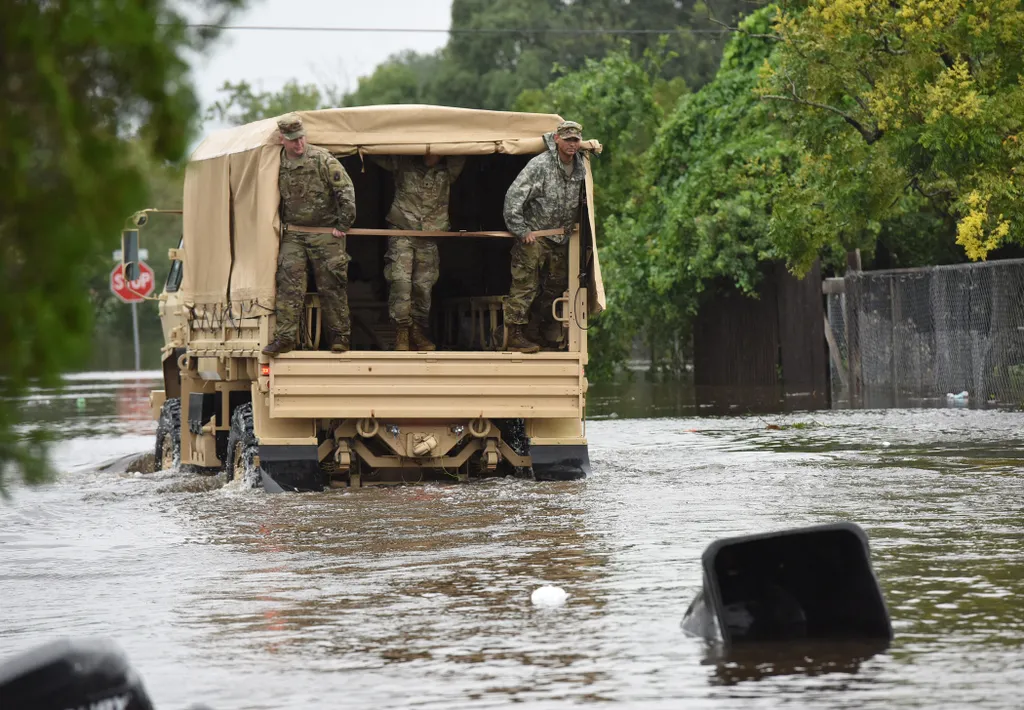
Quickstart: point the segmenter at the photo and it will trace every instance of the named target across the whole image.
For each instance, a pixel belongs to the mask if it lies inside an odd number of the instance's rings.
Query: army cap
[[[288,113],[278,119],[277,124],[284,138],[288,140],[294,140],[306,135],[301,118],[296,113]]]
[[[556,129],[556,133],[563,138],[571,138],[573,137],[582,139],[582,125],[573,121],[563,121]]]

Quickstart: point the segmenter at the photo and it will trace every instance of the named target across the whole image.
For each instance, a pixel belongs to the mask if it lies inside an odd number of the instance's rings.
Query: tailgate
[[[478,418],[582,418],[584,379],[579,353],[557,352],[529,354],[485,352],[438,352],[434,353],[359,351],[341,355],[318,351],[294,351],[272,360],[270,380],[270,416],[274,418]]]

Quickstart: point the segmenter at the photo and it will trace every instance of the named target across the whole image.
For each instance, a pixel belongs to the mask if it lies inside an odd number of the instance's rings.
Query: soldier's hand
[[[537,238],[534,232],[528,232],[523,239],[524,244],[531,244],[535,242]]]
[[[336,228],[332,228],[332,235],[336,238],[346,237],[346,234],[340,230]]]

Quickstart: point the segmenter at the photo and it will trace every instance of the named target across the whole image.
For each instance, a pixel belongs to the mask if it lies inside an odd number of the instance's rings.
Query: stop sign
[[[140,302],[155,289],[155,276],[153,270],[143,261],[138,262],[139,270],[139,276],[136,280],[128,281],[124,276],[122,264],[116,264],[110,275],[110,289],[119,299],[126,303]]]

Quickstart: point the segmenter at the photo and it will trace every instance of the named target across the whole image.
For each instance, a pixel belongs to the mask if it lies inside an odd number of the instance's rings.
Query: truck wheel
[[[180,409],[181,405],[179,397],[166,400],[162,406],[156,432],[155,455],[155,464],[158,470],[168,470],[177,467],[180,463]]]
[[[257,452],[257,442],[254,433],[252,406],[250,402],[237,407],[232,414],[230,432],[228,437],[225,464],[226,480],[230,482],[237,480],[242,481],[246,488],[256,488],[261,486],[261,477],[254,463],[254,458]]]

